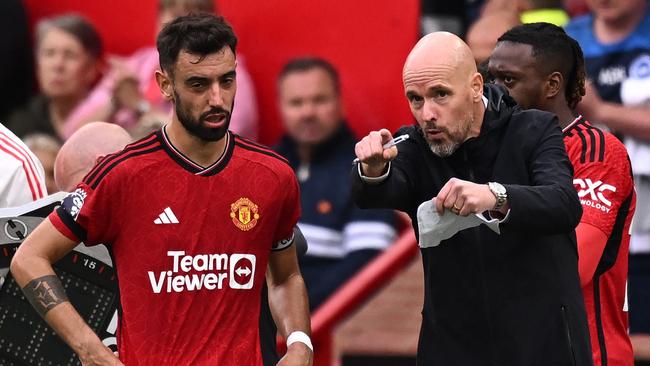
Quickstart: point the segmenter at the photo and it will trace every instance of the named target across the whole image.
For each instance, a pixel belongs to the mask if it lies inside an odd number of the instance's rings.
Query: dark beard
[[[231,117],[231,113],[222,108],[215,107],[201,115],[197,121],[185,107],[179,96],[174,89],[176,116],[186,130],[192,135],[202,140],[212,142],[221,140],[225,135],[229,127]],[[220,128],[213,128],[207,127],[204,123],[206,117],[211,114],[215,114],[217,113],[221,113],[225,114],[225,122]]]

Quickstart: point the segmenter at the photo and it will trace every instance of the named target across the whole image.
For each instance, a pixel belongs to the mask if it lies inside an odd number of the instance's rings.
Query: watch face
[[[494,182],[490,184],[490,188],[495,192],[498,194],[504,194],[506,193],[506,189],[501,184],[495,183]]]

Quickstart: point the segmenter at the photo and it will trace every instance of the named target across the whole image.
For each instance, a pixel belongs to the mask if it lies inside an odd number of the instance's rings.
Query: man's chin
[[[448,143],[444,144],[438,144],[430,142],[429,141],[429,145],[430,149],[434,155],[439,156],[437,157],[445,158],[451,155],[457,150],[458,146],[457,144]]]
[[[227,127],[223,126],[219,128],[203,128],[199,130],[195,130],[189,131],[192,135],[204,141],[209,142],[213,142],[221,140],[225,136],[227,132]]]

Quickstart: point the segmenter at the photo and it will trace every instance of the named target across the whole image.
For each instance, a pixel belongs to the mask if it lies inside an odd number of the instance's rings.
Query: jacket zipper
[[[466,166],[467,166],[469,178],[469,181],[474,182],[475,179],[473,170],[471,165],[470,165],[468,156],[466,150],[463,150],[463,158]]]
[[[574,366],[577,365],[576,361],[575,356],[571,334],[568,319],[566,312],[566,307],[562,304],[561,308],[563,320],[565,327],[566,334],[569,350],[573,363]]]
[[[495,336],[494,335],[493,328],[490,316],[491,312],[488,290],[485,281],[485,269],[483,261],[483,253],[481,243],[482,243],[480,234],[477,227],[473,229],[473,230],[477,245],[477,250],[479,257],[479,263],[482,282],[484,308],[488,329],[489,338],[491,343],[490,352],[492,359],[492,365],[499,365],[498,358],[496,351],[496,347],[494,343]],[[466,149],[463,152],[463,159],[468,172],[469,181],[474,182],[475,178],[474,172],[469,161],[468,155]]]

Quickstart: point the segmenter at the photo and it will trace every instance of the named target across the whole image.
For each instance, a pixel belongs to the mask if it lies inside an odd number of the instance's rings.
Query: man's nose
[[[437,120],[439,116],[438,107],[436,103],[429,101],[425,99],[423,107],[423,119],[426,121],[435,121]]]
[[[308,102],[302,104],[300,110],[300,114],[303,119],[309,119],[315,116],[316,114],[316,107],[314,103]]]
[[[223,92],[217,83],[216,85],[212,86],[209,93],[209,102],[210,106],[215,107],[222,107],[224,103],[223,96]]]

